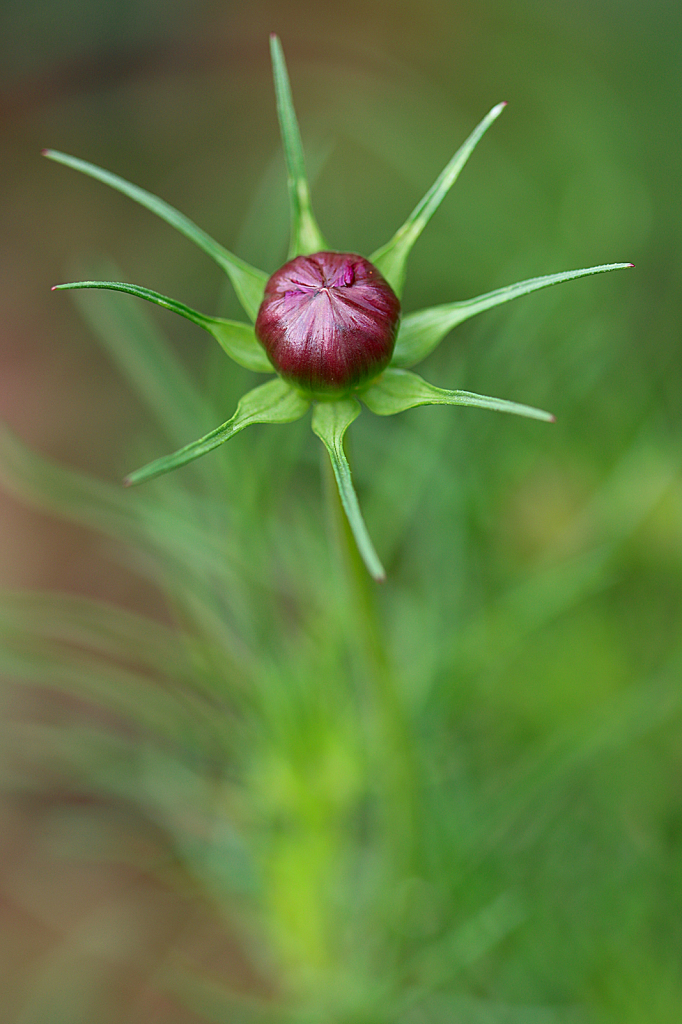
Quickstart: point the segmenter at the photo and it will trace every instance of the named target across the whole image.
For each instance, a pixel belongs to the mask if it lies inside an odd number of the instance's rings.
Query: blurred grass
[[[379,610],[423,768],[419,869],[384,892],[381,851],[372,846],[377,753],[345,594],[325,527],[317,444],[303,425],[247,431],[222,452],[131,498],[100,482],[119,512],[104,543],[85,533],[57,533],[6,499],[3,575],[6,588],[55,587],[104,600],[87,614],[68,600],[7,596],[0,608],[6,653],[2,890],[7,901],[5,942],[16,963],[7,984],[7,1021],[195,1020],[157,995],[165,986],[222,1020],[222,992],[192,989],[180,968],[197,962],[247,995],[229,1019],[267,1014],[282,981],[267,950],[272,942],[291,977],[308,960],[330,983],[319,1019],[425,1022],[670,1022],[679,1020],[682,862],[680,731],[682,508],[678,422],[680,386],[679,9],[607,0],[566,9],[527,2],[346,5],[331,23],[312,5],[201,5],[106,5],[102,11],[54,2],[35,9],[12,3],[3,8],[3,235],[3,415],[20,435],[51,457],[113,480],[167,448],[174,410],[162,427],[96,349],[93,335],[66,298],[46,291],[78,261],[106,253],[134,280],[212,314],[235,315],[235,301],[208,260],[130,203],[35,156],[47,144],[107,166],[174,203],[245,259],[272,270],[286,253],[286,199],[267,58],[266,31],[281,33],[314,182],[313,197],[322,229],[337,247],[369,252],[389,236],[486,109],[502,98],[510,102],[412,255],[404,308],[465,298],[522,278],[612,260],[633,260],[637,270],[551,289],[462,324],[423,367],[429,381],[548,407],[558,416],[551,429],[474,410],[420,409],[386,421],[365,414],[350,431],[365,515],[390,575]],[[152,319],[208,404],[228,416],[252,377],[229,363],[200,331],[158,312]],[[88,306],[90,318],[139,338],[138,307],[124,295]],[[230,921],[220,938],[207,903]],[[49,703],[47,685],[72,697]],[[282,929],[266,941],[268,913]],[[264,920],[248,911],[258,893]],[[164,619],[152,628],[137,613]],[[131,312],[116,328],[115,309]]]

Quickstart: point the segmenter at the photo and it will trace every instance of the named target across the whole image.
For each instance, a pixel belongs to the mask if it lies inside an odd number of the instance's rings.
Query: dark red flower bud
[[[308,256],[299,256],[287,263],[269,278],[255,324],[255,333],[279,374],[307,392],[324,395],[345,393],[377,376],[389,363],[394,349],[400,311],[400,302],[390,285],[370,262],[359,255],[333,252],[319,252]]]

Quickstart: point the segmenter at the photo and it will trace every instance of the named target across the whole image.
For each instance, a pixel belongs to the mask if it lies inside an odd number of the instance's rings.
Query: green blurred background
[[[278,31],[285,48],[321,225],[334,247],[369,253],[393,232],[477,121],[499,99],[510,105],[480,146],[412,255],[404,309],[469,297],[522,278],[607,262],[632,261],[637,269],[563,285],[482,315],[458,328],[421,369],[429,381],[549,408],[558,418],[552,428],[472,410],[421,409],[384,422],[365,415],[351,431],[360,497],[390,574],[381,609],[410,700],[431,696],[420,728],[440,754],[433,773],[451,781],[461,801],[452,805],[452,829],[461,831],[462,899],[509,891],[524,893],[522,920],[494,951],[463,971],[461,1020],[500,1022],[616,1021],[622,1024],[678,1022],[682,1014],[682,482],[679,431],[682,209],[679,189],[682,13],[675,3],[609,0],[564,4],[380,0],[342,5],[210,2],[5,0],[0,13],[2,180],[0,411],[17,433],[47,455],[113,480],[132,468],[150,423],[67,296],[48,292],[106,255],[132,280],[209,313],[239,315],[219,270],[167,226],[104,187],[40,159],[43,146],[63,150],[120,173],[176,205],[240,256],[271,271],[286,253],[286,200],[267,49],[267,32]],[[27,986],[96,905],[102,890],[128,900],[151,950],[175,911],[106,868],[90,869],[86,896],[78,870],[55,870],[42,844],[42,812],[9,794],[1,833],[8,999],[0,1020],[18,1021]],[[2,587],[56,588],[102,598],[164,617],[163,599],[94,536],[0,497]],[[156,316],[189,368],[226,402],[226,419],[249,374],[223,375],[202,332],[159,311]],[[120,978],[107,1004],[111,1020],[194,1020],[169,1003],[128,1007]],[[293,427],[262,444],[275,460],[279,437],[293,430],[301,463],[290,492],[314,493],[318,448]],[[143,843],[146,824],[129,819],[120,828]],[[311,508],[311,530],[322,534],[319,509]]]

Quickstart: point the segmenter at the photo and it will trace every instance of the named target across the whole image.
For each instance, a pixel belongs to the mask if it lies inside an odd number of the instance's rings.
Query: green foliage
[[[261,301],[267,276],[228,251],[189,219],[162,200],[143,189],[126,181],[121,177],[83,160],[52,150],[45,150],[44,155],[50,159],[76,170],[106,184],[137,202],[165,221],[197,245],[224,270],[230,279],[246,313],[254,320]]]
[[[630,267],[632,264],[611,264],[531,279],[501,288],[473,299],[445,304],[407,314],[402,320],[391,365],[398,367],[409,367],[426,358],[454,327],[479,313],[515,298],[551,285],[602,272]]]
[[[363,401],[374,414],[385,416],[392,415],[413,408],[426,405],[451,405],[470,406],[511,413],[552,423],[555,418],[547,412],[515,403],[461,391],[449,391],[434,387],[415,374],[401,369],[389,369],[362,394]]]
[[[456,180],[477,144],[487,129],[499,116],[507,105],[503,102],[495,106],[474,130],[462,146],[454,155],[434,184],[420,201],[405,222],[385,245],[373,253],[370,259],[384,275],[399,296],[402,294],[405,279],[407,259],[415,243]]]
[[[343,441],[346,430],[361,412],[359,404],[354,398],[343,401],[317,403],[314,411],[312,427],[313,431],[323,442],[329,454],[342,503],[363,560],[374,579],[380,582],[385,581],[385,572],[379,560],[366,528],[352,483],[350,469],[344,450]]]
[[[217,340],[227,355],[237,364],[255,372],[273,373],[274,370],[265,352],[257,340],[251,326],[239,322],[204,315],[184,304],[143,287],[122,282],[104,281],[82,281],[62,284],[54,286],[53,290],[100,289],[116,291],[136,296],[176,313],[203,328]]]
[[[173,454],[163,457],[132,473],[126,479],[127,486],[137,484],[180,467],[221,445],[241,430],[256,423],[282,424],[298,419],[310,408],[310,401],[278,378],[251,390],[241,398],[236,411],[230,419],[201,438],[183,447]]]
[[[289,80],[281,44],[277,36],[273,35],[269,38],[277,102],[277,110],[286,162],[291,224],[291,238],[288,258],[322,251],[328,248],[313,214],[301,138],[292,99]]]
[[[301,417],[311,404],[282,380],[256,389],[244,397],[233,417],[194,442],[126,476],[126,484],[136,484],[185,465],[222,444],[245,427],[255,423],[286,423]],[[281,43],[273,34],[271,48],[278,113],[287,169],[291,224],[290,257],[327,248],[313,215],[302,147]],[[46,149],[46,156],[102,181],[140,203],[186,235],[222,266],[231,280],[246,312],[255,320],[267,276],[231,254],[180,213],[150,193],[84,161]],[[631,264],[611,264],[519,283],[464,303],[456,303],[412,314],[401,331],[392,363],[397,366],[409,365],[429,354],[455,324],[491,307],[547,285],[598,272],[626,267]],[[506,106],[503,102],[494,107],[466,140],[396,234],[370,257],[398,294],[402,294],[407,260],[412,247],[458,177],[481,137]],[[386,577],[368,533],[358,505],[342,443],[344,432],[360,411],[351,395],[340,398],[338,414],[325,405],[316,409],[312,426],[327,448],[342,501],[358,549],[372,578],[380,582]],[[386,377],[366,393],[366,404],[381,415],[391,415],[419,404],[466,404],[552,421],[552,415],[518,404],[462,392],[444,392],[399,372]],[[257,371],[273,369],[248,325],[207,317],[174,300],[138,286],[108,281],[83,281],[56,287],[61,289],[98,288],[128,292],[178,313],[212,333],[228,355],[241,365]]]

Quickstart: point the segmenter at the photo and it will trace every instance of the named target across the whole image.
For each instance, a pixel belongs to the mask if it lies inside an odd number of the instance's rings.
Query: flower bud
[[[278,373],[298,387],[312,394],[331,395],[344,394],[375,377],[389,364],[394,348],[400,312],[400,302],[390,285],[370,262],[359,255],[333,252],[320,252],[310,255],[296,257],[273,274],[268,281],[255,324],[255,332]]]

